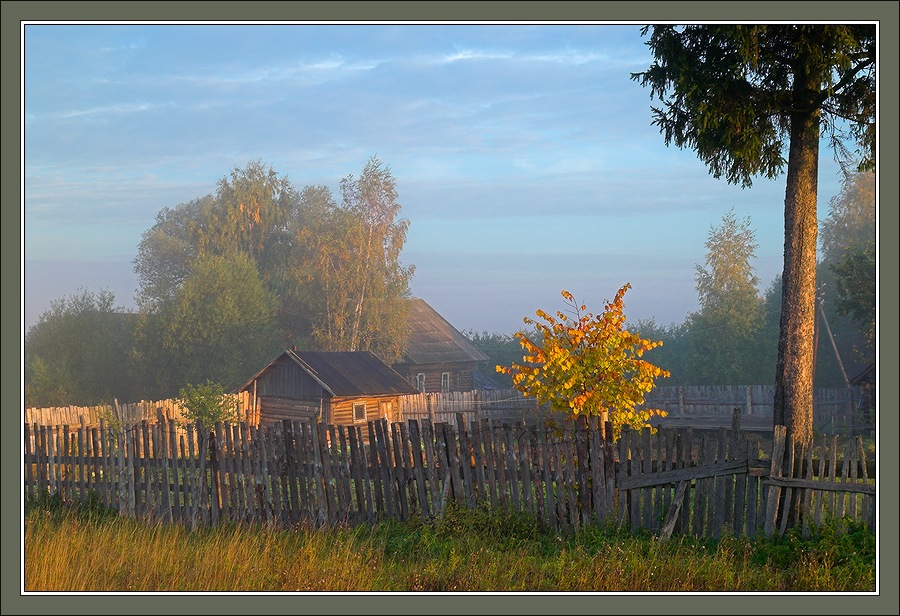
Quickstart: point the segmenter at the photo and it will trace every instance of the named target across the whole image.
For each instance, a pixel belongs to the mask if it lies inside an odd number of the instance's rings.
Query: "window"
[[[353,418],[354,422],[365,422],[367,419],[366,402],[353,402]]]
[[[416,376],[416,388],[421,392],[425,393],[425,373],[419,372]]]
[[[443,372],[441,376],[441,389],[442,393],[446,393],[450,391],[450,372]]]

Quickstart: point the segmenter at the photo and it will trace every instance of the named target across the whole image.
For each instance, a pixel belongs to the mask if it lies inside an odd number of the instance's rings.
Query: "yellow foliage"
[[[586,306],[577,304],[571,293],[565,290],[561,292],[573,316],[558,311],[555,318],[539,308],[535,313],[543,322],[524,317],[524,323],[533,325],[541,339],[534,342],[522,331],[515,335],[525,352],[522,363],[496,367],[497,371],[512,376],[514,385],[518,390],[555,410],[575,415],[600,415],[607,413],[617,439],[625,425],[639,429],[648,426],[651,416],[664,416],[666,412],[656,409],[641,409],[635,408],[644,403],[645,396],[655,385],[655,379],[669,377],[668,372],[642,359],[644,352],[662,345],[662,341],[650,341],[624,329],[624,294],[632,286],[627,282],[617,293],[613,301],[607,303],[603,313],[596,316],[586,311]]]

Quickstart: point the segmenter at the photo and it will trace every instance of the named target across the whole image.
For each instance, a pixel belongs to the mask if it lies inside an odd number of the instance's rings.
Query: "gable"
[[[432,364],[485,361],[489,358],[460,332],[423,300],[414,297],[410,302],[408,322],[409,332],[405,355],[397,364]]]
[[[324,384],[334,397],[346,397],[392,395],[403,395],[419,393],[405,379],[371,352],[332,352],[288,351],[302,367],[316,379]]]

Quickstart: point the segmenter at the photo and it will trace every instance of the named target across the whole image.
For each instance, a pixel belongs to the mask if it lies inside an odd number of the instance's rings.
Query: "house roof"
[[[419,394],[418,390],[413,387],[398,373],[372,353],[367,351],[347,352],[319,352],[288,349],[252,377],[239,391],[249,388],[258,377],[283,358],[287,358],[308,374],[333,396],[340,397]]]
[[[474,344],[422,299],[412,298],[410,302],[408,319],[409,329],[406,352],[398,364],[429,364],[436,363],[484,361],[490,359],[474,345]]]

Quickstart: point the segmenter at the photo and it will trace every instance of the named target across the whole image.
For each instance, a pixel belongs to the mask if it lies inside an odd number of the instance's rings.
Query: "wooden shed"
[[[411,298],[408,321],[409,331],[405,355],[392,367],[420,392],[447,392],[470,391],[475,389],[475,373],[478,363],[490,359],[468,339],[422,299]]]
[[[367,421],[383,418],[393,421],[398,417],[400,396],[419,393],[406,380],[371,352],[318,352],[289,349],[271,361],[237,391],[250,391],[255,403],[260,424],[269,424],[285,419],[306,419],[341,425],[362,425],[365,434]]]

